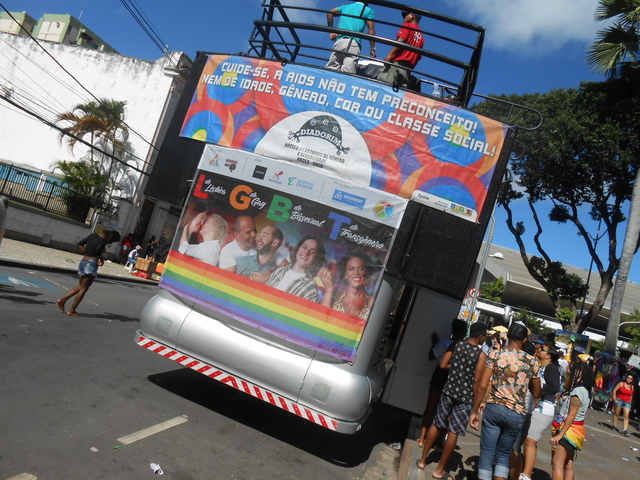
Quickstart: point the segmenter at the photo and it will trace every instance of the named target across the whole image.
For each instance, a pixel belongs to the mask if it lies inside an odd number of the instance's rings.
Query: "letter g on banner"
[[[251,199],[249,196],[253,191],[249,186],[245,185],[239,185],[231,191],[229,202],[235,209],[240,210],[244,210],[248,209],[251,204]]]

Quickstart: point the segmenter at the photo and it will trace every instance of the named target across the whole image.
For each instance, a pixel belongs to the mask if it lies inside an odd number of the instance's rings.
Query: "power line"
[[[15,51],[15,53],[23,57],[24,59],[32,64],[44,74],[46,75],[83,101],[86,101],[89,97],[84,96],[79,92],[62,80],[41,65],[37,63],[27,56],[17,48],[6,40],[2,38],[0,38],[8,47]],[[14,61],[9,62],[14,65],[17,69],[23,73],[27,79],[31,81],[45,92],[48,92],[49,90],[39,85],[32,77],[17,66]],[[56,102],[62,109],[67,108],[55,98],[51,99]],[[9,57],[5,54],[2,55],[9,60]]]
[[[111,113],[115,118],[119,118],[116,114],[87,88],[82,83],[51,55],[32,34],[25,29],[23,29],[34,42],[68,75],[85,91],[107,111]],[[145,138],[123,120],[119,120],[119,122],[126,126],[131,131],[151,147],[159,152],[159,148]],[[0,7],[5,10],[12,20],[22,27],[22,26],[13,16],[1,2]],[[145,165],[146,161],[142,160]]]
[[[37,113],[30,110],[5,96],[0,96],[1,99],[18,109],[30,115],[46,125],[60,132],[65,135],[70,137],[90,148],[93,149],[117,162],[122,164],[144,175],[150,175],[149,173],[125,162],[113,155],[92,144],[60,127],[54,123],[46,119]]]
[[[134,0],[121,0],[121,2],[129,12],[137,23],[167,59],[171,62],[174,67],[178,67],[171,55],[171,51],[166,43],[160,36],[158,32],[144,13],[140,7],[136,4]]]

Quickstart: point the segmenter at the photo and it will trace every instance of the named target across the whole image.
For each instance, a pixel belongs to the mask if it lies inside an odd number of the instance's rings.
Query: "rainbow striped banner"
[[[353,362],[366,324],[365,320],[334,310],[251,280],[171,250],[170,255],[165,264],[160,287],[249,325],[292,342],[349,362]]]

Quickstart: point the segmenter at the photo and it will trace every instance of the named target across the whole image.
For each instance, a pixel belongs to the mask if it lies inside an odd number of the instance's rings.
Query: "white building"
[[[186,72],[193,62],[183,53],[173,53],[170,59],[165,57],[153,62],[71,45],[33,40],[29,37],[0,33],[0,51],[4,66],[0,78],[0,161],[30,166],[36,170],[51,171],[53,163],[59,160],[77,160],[87,153],[87,147],[79,143],[71,154],[65,141],[60,142],[59,131],[29,114],[32,112],[52,123],[60,113],[72,111],[75,106],[100,98],[126,101],[125,122],[129,129],[130,153],[136,156],[139,167],[147,172],[152,167],[167,126],[183,88]],[[116,228],[123,233],[136,231],[139,240],[166,230],[165,220],[169,207],[158,204],[147,205],[144,218],[139,218],[139,212],[145,202],[142,194],[146,177],[136,172],[132,172],[138,185],[123,193],[131,207],[122,204]]]

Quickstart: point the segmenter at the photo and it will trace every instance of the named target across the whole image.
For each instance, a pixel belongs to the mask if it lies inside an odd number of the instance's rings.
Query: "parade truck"
[[[255,21],[248,52],[240,54],[198,52],[145,192],[148,197],[183,205],[183,212],[165,265],[157,295],[144,306],[135,340],[139,346],[336,433],[357,433],[377,400],[419,414],[424,407],[432,367],[427,359],[433,330],[446,339],[465,295],[518,128],[468,110],[478,72],[484,28],[422,9],[385,1],[367,2],[376,11],[376,36],[326,26],[326,11],[283,5],[276,0],[264,2],[264,17]],[[362,54],[356,74],[343,73],[323,67],[332,50],[331,31],[355,36],[367,45],[373,39],[380,49],[398,46],[418,51],[424,59],[411,73],[415,81],[411,91],[375,79],[385,63]],[[423,50],[397,43],[395,34],[407,9],[423,17],[419,27],[426,39]]]

